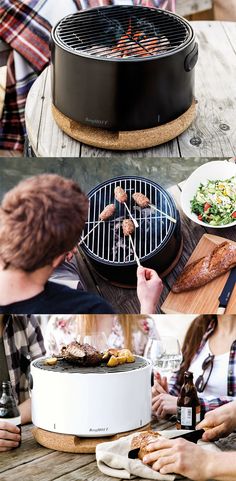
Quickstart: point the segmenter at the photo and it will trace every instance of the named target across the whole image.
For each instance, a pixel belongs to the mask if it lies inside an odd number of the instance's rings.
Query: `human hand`
[[[168,415],[171,415],[176,414],[177,410],[177,397],[171,395],[167,393],[162,393],[152,398],[152,410],[153,412],[157,417],[164,418]]]
[[[155,314],[156,310],[159,299],[163,289],[163,285],[161,280],[155,270],[151,269],[145,268],[141,266],[137,270],[137,294],[140,304],[140,312],[144,314]]]
[[[0,452],[4,452],[12,449],[18,447],[21,438],[20,433],[20,429],[16,426],[8,422],[4,421],[0,421]]]
[[[65,258],[66,261],[69,262],[71,261],[73,257],[78,251],[77,247],[74,247],[71,251],[67,252]]]
[[[147,446],[147,450],[151,453],[144,456],[143,462],[151,466],[154,470],[159,472],[164,475],[173,473],[180,474],[195,481],[204,481],[210,479],[210,474],[212,463],[215,464],[215,453],[206,450],[190,442],[183,439],[178,439],[172,440],[163,437]]]
[[[154,380],[156,384],[157,383],[162,387],[162,391],[158,392],[160,393],[163,392],[163,391],[168,393],[168,386],[167,377],[165,376],[161,376],[159,372],[155,372],[154,376]]]
[[[214,410],[207,412],[203,420],[197,425],[197,429],[204,429],[206,430],[201,438],[205,441],[210,441],[218,439],[226,436],[236,429],[236,401],[232,401]]]

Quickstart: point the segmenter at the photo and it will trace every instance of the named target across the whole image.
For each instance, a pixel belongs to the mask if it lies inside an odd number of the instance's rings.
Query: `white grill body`
[[[53,432],[88,437],[96,437],[107,436],[132,430],[145,426],[151,419],[151,365],[149,361],[145,366],[135,370],[120,372],[108,373],[90,373],[86,374],[66,372],[55,372],[34,367],[34,361],[31,365],[31,371],[33,386],[31,391],[32,407],[32,421],[36,427]]]

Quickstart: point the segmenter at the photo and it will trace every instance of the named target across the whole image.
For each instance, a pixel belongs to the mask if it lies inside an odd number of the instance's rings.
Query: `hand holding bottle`
[[[11,423],[0,419],[0,452],[4,452],[12,449],[18,447],[21,439],[20,430],[18,427]]]

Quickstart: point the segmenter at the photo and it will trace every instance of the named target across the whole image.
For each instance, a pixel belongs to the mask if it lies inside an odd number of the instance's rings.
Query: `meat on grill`
[[[135,229],[135,227],[133,221],[130,219],[124,219],[122,223],[122,227],[124,236],[127,236],[132,235]]]
[[[75,341],[62,348],[61,353],[62,357],[66,360],[71,362],[76,363],[82,366],[99,366],[102,362],[102,354],[95,349],[95,348],[88,344],[81,344]]]
[[[99,219],[103,221],[107,220],[108,219],[114,215],[116,209],[114,204],[108,204],[99,215]]]
[[[132,196],[134,200],[137,204],[139,206],[142,208],[145,208],[149,206],[150,205],[150,201],[148,197],[143,194],[139,192],[135,192]]]
[[[115,188],[114,192],[115,198],[118,202],[122,203],[127,202],[127,193],[119,186]]]

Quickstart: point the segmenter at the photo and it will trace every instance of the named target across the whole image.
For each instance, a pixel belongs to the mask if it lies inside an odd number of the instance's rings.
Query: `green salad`
[[[219,226],[228,224],[236,221],[236,177],[233,177],[224,181],[220,180],[208,180],[207,184],[200,184],[194,197],[191,201],[191,211],[197,215],[199,220],[213,226]]]

